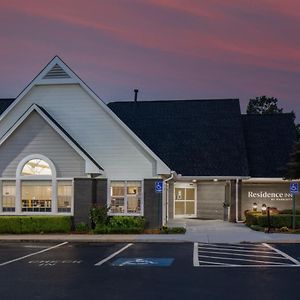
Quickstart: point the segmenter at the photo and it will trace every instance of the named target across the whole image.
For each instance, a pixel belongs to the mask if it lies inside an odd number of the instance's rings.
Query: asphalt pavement
[[[299,265],[300,253],[300,244],[245,244],[173,243],[76,243],[59,241],[61,242],[2,242],[0,246],[0,291],[1,299],[178,299],[186,298],[191,299],[298,299],[297,283],[300,279],[300,269]]]

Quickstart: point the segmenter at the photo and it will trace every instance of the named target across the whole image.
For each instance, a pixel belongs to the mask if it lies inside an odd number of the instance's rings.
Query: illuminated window
[[[16,188],[15,181],[3,181],[2,184],[2,211],[5,212],[14,212],[15,210],[15,204]]]
[[[21,176],[36,175],[46,175],[51,176],[52,174],[51,169],[48,163],[43,160],[39,159],[33,159],[29,161],[24,165],[24,166],[21,173]]]
[[[51,212],[52,190],[52,181],[35,181],[29,180],[31,181],[25,180],[27,181],[22,181],[21,186],[21,196],[22,194],[21,208],[22,212]]]
[[[72,191],[72,181],[58,181],[57,190],[58,211],[59,212],[71,212]]]
[[[142,206],[142,194],[141,187],[142,185],[140,181],[112,181],[110,189],[110,213],[113,214],[137,215],[141,215],[142,211],[141,204]]]

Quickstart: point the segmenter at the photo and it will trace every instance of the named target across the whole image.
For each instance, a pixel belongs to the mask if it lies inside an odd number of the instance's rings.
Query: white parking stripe
[[[231,245],[223,244],[200,244],[200,246],[206,247],[204,246],[219,248],[224,248],[233,249],[240,250],[238,249],[245,250],[254,251],[256,249],[261,251],[265,248],[260,246],[262,245],[258,245],[255,247],[250,247],[238,246],[230,244]]]
[[[29,254],[12,260],[5,262],[0,264],[0,266],[2,266],[13,263],[14,262],[19,261],[32,256],[46,252],[64,245],[68,243],[69,242],[64,242],[62,243],[61,243],[57,245],[44,249],[40,251]]]
[[[198,250],[198,243],[194,243],[193,258],[193,265],[194,267],[199,266]]]
[[[216,251],[217,250],[224,250],[228,251],[229,249],[229,251],[240,252],[245,253],[243,252],[256,253],[260,253],[275,254],[274,251],[268,251],[252,250],[233,249],[227,248],[221,248],[205,246],[205,247],[200,245],[199,247],[198,245],[199,249],[208,249]]]
[[[200,263],[208,264],[215,265],[221,266],[219,265],[226,266],[239,266],[237,265],[231,264],[227,264],[215,262],[207,261],[199,260],[199,264]]]
[[[205,245],[220,246],[222,246],[220,247],[225,246],[237,248],[253,247],[257,248],[256,247],[263,245],[262,244],[258,244],[242,243],[243,244],[239,243],[234,244],[220,243],[199,243]]]
[[[221,254],[227,255],[242,256],[257,257],[268,258],[277,259],[288,260],[288,258],[280,256],[277,256],[277,252],[276,254],[275,252],[276,256],[262,255],[246,254],[242,253],[238,253],[222,252],[218,251],[202,250],[199,249],[199,253],[202,252],[206,253]]]
[[[246,261],[244,262],[254,262],[266,264],[270,264],[270,262],[268,261],[264,261],[248,259],[233,258],[229,258],[213,256],[202,255],[198,255],[198,257],[203,257],[212,259],[227,260]],[[282,265],[287,263],[272,262],[271,264]]]
[[[263,243],[264,246],[268,247],[268,248],[273,250],[279,254],[283,256],[287,259],[288,259],[297,265],[300,265],[300,262],[287,254],[281,251],[280,250],[273,247],[266,243]]]
[[[270,268],[268,267],[276,268],[299,267],[300,267],[300,265],[291,264],[273,265],[271,264],[267,265],[258,264],[244,265],[240,264],[242,265],[223,264],[225,263],[218,265],[206,265],[202,264],[198,267],[205,268],[209,267],[214,268],[225,268],[229,267],[238,268]],[[201,263],[211,263],[209,262],[201,261],[203,262]]]
[[[115,252],[109,256],[95,264],[95,266],[99,266],[110,260],[110,259],[114,257],[128,248],[134,244],[130,243],[128,244],[119,250]]]

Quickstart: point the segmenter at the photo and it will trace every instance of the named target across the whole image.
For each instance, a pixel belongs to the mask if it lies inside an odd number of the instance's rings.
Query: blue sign
[[[295,194],[299,192],[299,186],[298,182],[291,182],[290,185],[290,192],[293,194]]]
[[[160,193],[162,193],[163,189],[163,182],[161,181],[156,181],[155,184],[155,192]]]
[[[113,266],[121,266],[119,267],[126,266],[138,266],[157,267],[165,267],[169,266],[173,263],[174,259],[175,258],[119,258],[113,262],[112,263]]]

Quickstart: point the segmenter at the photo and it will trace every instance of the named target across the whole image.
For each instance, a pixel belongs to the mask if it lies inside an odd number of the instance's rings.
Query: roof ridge
[[[136,102],[133,100],[125,100],[111,101],[106,104],[117,103],[159,103],[164,102],[168,103],[173,102],[206,102],[213,101],[211,102],[218,101],[239,101],[239,98],[220,98],[202,99],[197,99],[193,98],[195,99],[170,99],[152,100],[139,100]]]

